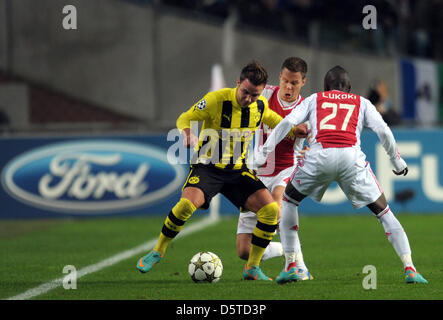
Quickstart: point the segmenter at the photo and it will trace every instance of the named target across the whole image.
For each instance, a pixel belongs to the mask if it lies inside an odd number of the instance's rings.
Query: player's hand
[[[394,170],[392,170],[395,175],[401,175],[406,176],[408,172],[408,167],[406,167],[406,168],[399,172],[398,172]]]
[[[190,128],[187,128],[182,131],[183,141],[183,145],[188,148],[194,147],[197,143],[198,145],[198,137],[196,136],[192,133]]]
[[[408,168],[406,163],[401,157],[397,157],[399,158],[391,159],[392,164],[394,168],[393,173],[397,175],[401,175],[406,176],[408,172]]]
[[[305,157],[305,153],[311,149],[306,145],[305,145],[303,149],[300,151],[299,152],[296,156],[296,158],[300,160],[304,158]]]

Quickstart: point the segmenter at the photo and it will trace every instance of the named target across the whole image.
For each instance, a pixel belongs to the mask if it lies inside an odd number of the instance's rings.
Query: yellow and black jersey
[[[247,107],[241,107],[238,103],[236,97],[237,88],[226,88],[208,93],[188,110],[180,115],[177,121],[177,126],[180,131],[184,129],[194,127],[197,123],[193,124],[192,122],[203,122],[199,137],[199,141],[194,159],[190,160],[192,164],[199,163],[208,164],[212,164],[221,169],[230,169],[238,170],[246,167],[247,153],[254,134],[262,122],[273,128],[282,120],[281,116],[276,113],[269,108],[267,99],[261,96],[254,102]]]

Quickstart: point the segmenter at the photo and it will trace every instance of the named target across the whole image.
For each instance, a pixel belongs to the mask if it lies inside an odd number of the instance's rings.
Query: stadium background
[[[443,202],[441,159],[443,155],[441,145],[443,110],[443,72],[441,40],[441,1],[373,1],[377,9],[377,30],[365,30],[362,26],[364,1],[251,1],[71,1],[77,12],[77,29],[67,30],[63,28],[65,2],[51,0],[18,2],[2,0],[0,6],[2,26],[0,36],[0,105],[3,115],[0,163],[3,168],[13,159],[40,146],[65,140],[110,138],[149,142],[166,150],[178,140],[167,141],[165,134],[174,128],[177,117],[215,85],[234,86],[241,66],[256,58],[266,67],[270,75],[270,83],[277,83],[281,61],[288,56],[295,55],[305,58],[309,67],[307,85],[301,90],[304,96],[321,91],[324,73],[332,66],[339,64],[349,70],[354,92],[368,97],[376,81],[384,81],[387,92],[385,104],[393,113],[384,117],[395,131],[402,152],[411,167],[410,176],[401,179],[387,178],[383,151],[376,153],[377,139],[372,133],[364,132],[363,147],[379,179],[395,209],[430,212],[439,211]],[[49,214],[40,207],[23,203],[6,184],[3,169],[1,198],[3,205],[1,216],[36,216]],[[353,210],[333,186],[324,206],[309,202],[303,205],[306,213],[347,213]],[[160,206],[158,201],[124,212],[147,213],[164,213],[176,199],[178,193],[166,197],[167,202]],[[236,214],[235,209],[222,201],[221,212]],[[40,197],[36,186],[30,194]],[[39,172],[43,176],[48,170],[42,167]],[[418,41],[423,32],[427,41]],[[95,201],[90,197],[79,201]]]
[[[349,71],[354,92],[368,97],[378,80],[383,83],[388,94],[384,102],[389,111],[384,117],[390,124],[410,171],[409,176],[399,178],[392,175],[390,164],[374,133],[365,131],[362,138],[362,146],[395,212],[417,214],[440,214],[443,207],[443,50],[443,1],[415,1],[411,0],[371,1],[264,0],[260,1],[198,0],[193,1],[153,0],[39,0],[0,0],[0,110],[1,114],[0,159],[2,186],[0,190],[0,218],[5,221],[51,218],[114,217],[150,216],[164,217],[179,197],[181,185],[187,174],[187,166],[168,163],[167,150],[177,142],[177,136],[168,136],[178,116],[208,91],[222,84],[233,87],[242,66],[253,59],[260,61],[269,72],[271,84],[277,84],[281,63],[287,56],[300,56],[308,62],[308,82],[301,92],[304,97],[322,90],[324,73],[331,67],[340,64]],[[88,152],[106,156],[118,154],[120,161],[113,164],[82,163],[85,172],[77,174],[59,195],[47,196],[42,193],[42,177],[52,177],[52,188],[59,181],[50,165],[74,144],[79,154]],[[334,184],[321,205],[307,199],[300,210],[304,215],[354,215],[354,211]],[[364,30],[362,9],[367,3],[377,7],[377,30]],[[77,30],[63,29],[63,8],[67,5],[75,6],[77,15]],[[223,198],[207,212],[235,217],[238,211]],[[110,178],[107,192],[98,193],[98,184],[88,191],[88,178],[101,176]],[[145,163],[149,171],[134,189],[130,189],[136,171]],[[119,188],[113,178],[128,178]],[[105,146],[96,150],[90,148],[89,143]],[[73,168],[76,160],[67,163]]]

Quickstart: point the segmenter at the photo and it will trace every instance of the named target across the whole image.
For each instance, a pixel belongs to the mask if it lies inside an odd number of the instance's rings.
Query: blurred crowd
[[[397,112],[394,107],[391,99],[389,93],[387,85],[382,79],[376,79],[371,83],[366,96],[370,102],[374,105],[381,115],[384,121],[390,126],[398,126],[402,124],[402,118]]]
[[[273,32],[282,37],[288,37],[315,46],[325,46],[340,49],[360,50],[383,55],[404,54],[419,57],[443,60],[443,0],[342,0],[227,0],[125,0],[142,3],[154,3],[184,9],[194,13],[198,13],[216,16],[222,19],[226,18],[231,14],[237,14],[240,23],[244,26],[251,26],[267,32]],[[367,15],[363,13],[363,7],[369,4],[375,6],[377,13],[377,30],[365,30],[362,25],[363,18]]]

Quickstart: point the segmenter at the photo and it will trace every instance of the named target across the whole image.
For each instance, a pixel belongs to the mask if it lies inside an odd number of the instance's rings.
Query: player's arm
[[[393,172],[397,175],[406,175],[408,172],[408,168],[406,162],[402,159],[398,150],[396,142],[392,132],[380,114],[376,109],[374,105],[367,100],[362,99],[362,103],[365,103],[365,121],[364,125],[374,131],[377,135],[383,147],[387,153],[394,168]]]
[[[180,115],[176,121],[176,125],[183,137],[183,142],[184,146],[188,147],[192,147],[198,143],[198,137],[191,131],[192,122],[197,122],[202,121],[209,120],[211,116],[210,115],[209,110],[214,99],[208,94],[196,103],[188,110]]]
[[[274,128],[281,122],[282,118],[280,115],[271,109],[266,107],[263,118],[263,123],[264,123],[269,126],[269,127]],[[291,138],[293,139],[298,138],[305,138],[307,135],[307,126],[304,124],[299,124],[301,125],[297,125],[293,126],[292,130],[289,131],[287,135]]]
[[[282,121],[282,117],[277,113],[268,107],[268,105],[266,102],[265,107],[265,108],[263,116],[263,123],[270,127],[270,128],[274,128]]]
[[[270,108],[265,108],[265,110],[263,116],[263,123],[274,129],[283,119],[279,114]],[[300,138],[304,138],[302,131],[303,130],[300,126],[298,129],[296,125],[291,128],[287,134],[288,138],[295,139],[295,137]]]

